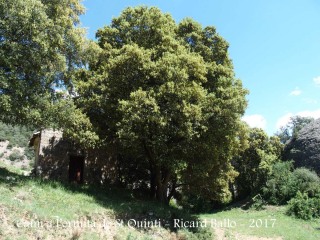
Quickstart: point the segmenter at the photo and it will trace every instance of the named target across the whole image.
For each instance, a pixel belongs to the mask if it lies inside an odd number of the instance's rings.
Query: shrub
[[[9,156],[9,158],[11,161],[18,160],[23,160],[24,156],[25,155],[22,155],[20,151],[16,149],[15,148]]]
[[[35,156],[34,149],[29,148],[25,148],[24,153],[24,154],[27,158],[29,160],[34,160]]]
[[[263,195],[266,200],[270,203],[279,205],[288,203],[286,202],[294,197],[299,189],[296,183],[296,179],[292,173],[293,167],[292,162],[279,162],[273,165],[271,176],[270,174],[269,178],[266,183],[266,187],[263,188]]]
[[[8,148],[11,148],[15,146],[28,148],[28,142],[31,136],[32,136],[33,130],[29,127],[21,126],[17,125],[13,126],[0,122],[0,140],[4,141],[7,140],[10,142]]]
[[[294,169],[293,175],[299,191],[307,193],[309,197],[313,197],[317,194],[320,193],[320,179],[316,173],[315,172],[305,168],[299,168],[295,170]]]
[[[29,161],[29,168],[33,169],[35,165],[35,162],[33,161]]]
[[[251,208],[258,211],[266,209],[265,208],[266,203],[265,201],[260,194],[258,194],[252,198],[252,203]]]
[[[296,196],[297,192],[306,193],[309,197],[313,197],[318,194],[320,194],[320,179],[315,172],[305,168],[298,168],[293,171],[293,166],[292,162],[279,162],[274,165],[272,169],[272,173],[266,183],[266,185],[263,189],[263,196],[269,203],[274,204],[285,204],[291,199]]]
[[[288,204],[287,214],[297,216],[295,217],[303,219],[305,220],[309,220],[313,218],[317,218],[320,217],[320,197],[309,198],[307,194],[308,193],[301,193],[299,190],[295,198],[291,199]]]
[[[193,213],[202,213],[210,211],[214,208],[216,204],[215,205],[212,201],[204,199],[204,198],[190,194],[185,194],[178,200],[178,204],[184,208],[185,209]]]

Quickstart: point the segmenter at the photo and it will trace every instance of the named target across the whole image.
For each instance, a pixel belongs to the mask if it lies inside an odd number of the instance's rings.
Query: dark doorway
[[[75,182],[81,184],[83,183],[84,162],[84,157],[78,156],[70,156],[69,169],[69,181],[71,182]]]

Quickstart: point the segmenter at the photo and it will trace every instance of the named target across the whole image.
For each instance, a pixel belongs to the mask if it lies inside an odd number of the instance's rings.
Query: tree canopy
[[[249,144],[248,148],[242,152],[233,159],[233,164],[239,175],[236,179],[235,183],[236,189],[236,197],[240,198],[244,198],[251,195],[256,194],[261,190],[262,186],[266,183],[269,173],[270,175],[273,164],[277,162],[281,157],[283,146],[281,143],[279,138],[275,136],[269,137],[262,129],[256,128],[250,128],[248,132],[249,132],[249,136],[248,140]]]
[[[243,142],[242,133],[243,125],[240,119],[246,107],[245,96],[248,92],[242,86],[241,81],[235,78],[231,61],[228,56],[228,44],[211,26],[203,28],[200,24],[190,19],[185,19],[177,24],[169,14],[165,14],[155,7],[126,8],[119,17],[113,19],[111,24],[97,31],[98,43],[101,49],[100,56],[89,64],[89,69],[80,72],[76,90],[78,94],[77,104],[89,117],[101,139],[110,144],[114,144],[124,152],[130,152],[131,161],[141,161],[143,166],[149,174],[149,184],[152,196],[166,203],[177,189],[187,192],[192,191],[213,200],[226,201],[230,198],[229,183],[236,175],[230,163],[232,156],[237,153]]]
[[[78,131],[82,128],[88,130],[90,124],[85,117],[75,106],[70,96],[57,90],[63,90],[67,92],[72,89],[71,74],[83,64],[83,52],[90,45],[84,37],[84,29],[77,27],[79,20],[79,15],[85,11],[79,0],[50,1],[46,0],[0,0],[0,116],[1,120],[8,123],[32,124],[38,127],[44,127],[54,124]],[[72,116],[76,120],[67,119],[67,116]]]

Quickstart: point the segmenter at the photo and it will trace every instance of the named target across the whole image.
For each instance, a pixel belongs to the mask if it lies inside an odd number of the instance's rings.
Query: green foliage
[[[202,213],[210,211],[215,207],[215,204],[211,201],[201,196],[193,194],[184,194],[178,200],[179,205],[183,207],[183,209],[185,209],[193,213]]]
[[[93,52],[93,44],[86,41],[84,29],[78,27],[80,14],[84,13],[84,9],[79,0],[49,1],[42,0],[0,0],[0,114],[0,121],[18,124],[29,124],[38,127],[51,127],[55,125],[65,128],[76,136],[75,140],[82,139],[92,139],[89,133],[91,126],[86,119],[85,115],[74,107],[72,97],[73,93],[73,74],[81,67],[86,64],[86,53]]]
[[[293,171],[293,176],[295,180],[299,190],[300,191],[307,194],[309,197],[313,197],[320,193],[320,179],[318,175],[315,172],[305,168],[298,168]]]
[[[157,7],[126,8],[119,17],[113,19],[111,24],[97,31],[98,42],[101,49],[98,60],[91,61],[89,71],[82,71],[76,89],[79,95],[76,103],[88,115],[100,138],[108,144],[115,144],[125,158],[130,155],[130,160],[140,164],[149,172],[151,194],[163,202],[168,201],[168,188],[174,192],[177,185],[183,183],[186,187],[183,191],[192,191],[211,199],[226,201],[231,198],[228,185],[235,175],[230,160],[242,144],[240,134],[242,126],[240,119],[246,106],[245,96],[247,92],[242,86],[241,81],[234,78],[233,68],[227,52],[228,46],[227,42],[217,34],[214,27],[202,27],[192,19],[186,19],[177,25],[169,14],[163,14]],[[194,178],[190,178],[191,171]]]
[[[287,212],[289,215],[293,215],[297,217],[302,219],[307,220],[314,218],[319,218],[320,216],[320,196],[312,198],[308,197],[308,193],[302,193],[298,190],[296,197],[292,199],[288,202],[288,207]]]
[[[11,149],[14,147],[19,147],[24,148],[24,152],[21,156],[25,155],[29,160],[33,160],[34,158],[34,149],[30,148],[29,148],[28,144],[33,132],[33,129],[30,128],[25,126],[16,125],[14,126],[6,124],[2,122],[0,122],[0,140],[3,141],[9,141],[9,144],[7,145],[7,149]],[[18,159],[21,157],[18,157],[16,153],[12,156],[8,158],[13,159]]]
[[[266,184],[266,186],[263,190],[264,194],[264,198],[270,203],[275,204],[285,204],[296,195],[298,191],[309,196],[309,197],[313,197],[320,193],[320,179],[317,174],[305,168],[300,168],[293,170],[293,166],[292,162],[277,162],[273,167],[272,172]]]
[[[263,189],[264,197],[269,203],[274,204],[286,204],[288,200],[295,196],[298,190],[298,186],[296,184],[296,180],[292,174],[293,166],[292,162],[278,162],[272,167],[272,172],[266,183],[266,187]]]
[[[6,124],[2,122],[0,122],[0,141],[4,141],[8,140],[12,147],[26,147],[33,132],[34,131],[30,128],[23,126],[16,125],[14,126]]]
[[[9,156],[9,160],[13,161],[18,160],[23,160],[24,156],[19,150],[16,149],[15,148]]]
[[[258,211],[261,210],[265,209],[266,202],[260,194],[258,194],[252,198],[252,203],[250,207],[253,209],[258,210]]]
[[[248,140],[249,144],[249,147],[236,157],[234,158],[233,163],[234,166],[239,175],[236,179],[235,183],[237,192],[239,198],[244,198],[249,195],[256,194],[259,192],[266,182],[268,174],[271,172],[272,166],[279,158],[281,154],[282,149],[282,145],[277,137],[269,137],[262,129],[254,128],[250,128],[249,131],[249,136]]]

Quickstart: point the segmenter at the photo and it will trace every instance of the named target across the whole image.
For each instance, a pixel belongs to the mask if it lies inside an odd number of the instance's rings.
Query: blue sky
[[[253,126],[262,127],[270,135],[276,132],[279,126],[285,124],[292,115],[320,117],[320,1],[316,0],[202,0],[151,0],[147,1],[129,0],[113,1],[109,0],[85,0],[83,3],[87,9],[86,14],[81,17],[82,25],[88,28],[88,37],[94,39],[96,30],[106,25],[110,24],[112,17],[117,17],[125,7],[143,5],[159,7],[162,11],[170,13],[178,23],[187,16],[193,18],[204,26],[211,25],[215,26],[220,35],[230,43],[229,53],[234,65],[236,76],[242,80],[244,85],[251,92],[248,96],[249,105],[243,119]]]

